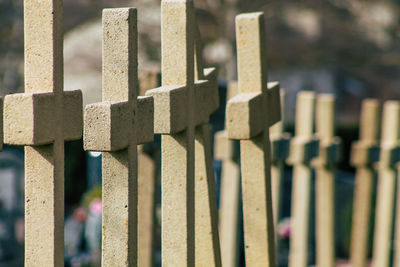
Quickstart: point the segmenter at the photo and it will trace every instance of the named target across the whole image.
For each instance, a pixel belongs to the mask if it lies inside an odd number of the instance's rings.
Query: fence
[[[277,228],[282,199],[288,197],[281,188],[286,166],[293,166],[289,267],[304,267],[310,264],[309,237],[313,169],[316,169],[316,265],[321,266],[335,266],[335,171],[342,154],[340,138],[335,136],[335,100],[333,95],[317,95],[312,92],[300,92],[297,97],[295,132],[293,137],[285,133],[282,107],[285,97],[277,82],[268,82],[265,48],[264,18],[262,12],[237,15],[236,28],[238,64],[238,81],[230,83],[226,112],[226,129],[215,136],[215,157],[223,161],[220,213],[218,218],[214,172],[212,162],[212,140],[209,122],[211,114],[218,108],[219,99],[216,68],[204,68],[200,33],[195,19],[193,2],[188,0],[162,0],[162,74],[161,87],[148,90],[145,96],[138,96],[137,10],[133,8],[107,9],[103,11],[103,102],[87,105],[83,111],[81,91],[63,91],[63,73],[62,0],[25,1],[25,93],[6,96],[2,108],[4,144],[25,146],[25,266],[62,266],[64,262],[64,141],[83,138],[85,151],[102,151],[103,210],[102,217],[102,266],[152,266],[152,233],[155,181],[138,175],[138,145],[153,141],[154,134],[161,135],[162,247],[162,263],[166,266],[236,266],[238,262],[239,206],[242,202],[246,266],[277,266]],[[351,162],[357,168],[353,220],[351,256],[352,266],[366,266],[373,185],[376,169],[378,174],[378,182],[373,251],[373,266],[385,267],[391,264],[392,235],[395,231],[394,262],[399,265],[400,247],[397,240],[400,233],[397,191],[397,164],[399,160],[400,116],[400,102],[390,100],[384,104],[382,134],[379,145],[379,104],[374,100],[364,100],[360,125],[360,141],[353,144]],[[240,140],[240,153],[232,140]],[[150,158],[143,157],[150,165],[154,164]]]

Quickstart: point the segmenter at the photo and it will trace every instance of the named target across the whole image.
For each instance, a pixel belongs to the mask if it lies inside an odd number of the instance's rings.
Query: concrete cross
[[[228,101],[226,114],[228,138],[240,140],[241,158],[242,191],[246,265],[251,266],[276,266],[272,205],[270,170],[271,164],[270,157],[271,153],[269,135],[269,127],[280,120],[280,100],[278,83],[267,83],[267,70],[265,56],[265,45],[264,16],[262,12],[237,15],[236,20],[236,37],[238,61],[238,72],[239,94]]]
[[[137,163],[137,145],[153,141],[153,99],[149,97],[137,98],[138,87],[137,12],[135,8],[121,8],[119,9],[104,9],[103,14],[103,102],[93,104],[86,106],[84,117],[84,149],[92,151],[103,151],[102,162],[103,187],[102,194],[103,208],[102,231],[102,266],[137,266],[137,200],[138,196]]]
[[[372,260],[375,266],[387,267],[391,265],[392,237],[395,202],[396,198],[396,187],[398,171],[398,164],[400,160],[400,101],[388,101],[384,103],[381,132],[382,132],[379,161],[378,164],[378,181],[376,205],[374,239]]]
[[[222,161],[220,198],[219,221],[219,229],[221,249],[221,256],[222,266],[231,267],[237,266],[239,262],[239,233],[238,229],[239,225],[240,185],[240,168],[238,159],[239,155],[238,143],[228,139],[228,135],[226,129],[216,133],[214,140],[214,158]],[[237,81],[228,83],[227,93],[226,97],[227,101],[237,94]]]
[[[82,96],[80,91],[63,92],[63,17],[62,0],[36,1],[25,0],[24,5],[25,49],[25,93],[6,96],[4,102],[4,140],[6,144],[25,146],[25,266],[64,266],[64,141],[82,138]]]
[[[203,69],[200,55],[201,49],[192,0],[164,0],[161,5],[162,11],[162,87],[147,91],[146,94],[154,97],[155,111],[154,131],[158,134],[162,134],[162,258],[163,265],[172,266],[186,266],[201,265],[208,266],[220,266],[220,258],[215,197],[213,173],[211,165],[211,144],[208,124],[209,116],[218,106],[217,78],[215,69]],[[193,235],[196,221],[196,237]],[[196,65],[195,62],[195,46],[196,48]]]
[[[351,153],[351,163],[356,169],[352,223],[351,244],[351,264],[355,267],[363,267],[367,265],[367,260],[369,247],[369,243],[372,201],[375,182],[375,175],[374,164],[379,160],[379,146],[378,142],[379,138],[380,110],[380,104],[378,100],[374,99],[367,99],[362,102],[360,121],[360,140],[352,144]]]
[[[281,121],[272,126],[270,130],[271,148],[271,185],[272,197],[273,209],[274,225],[276,229],[281,213],[281,204],[283,197],[282,193],[282,189],[284,178],[284,165],[287,158],[289,154],[289,149],[291,134],[284,132],[284,127],[285,119],[284,121],[285,105],[285,99],[286,93],[281,89],[280,97],[281,103]]]
[[[331,94],[321,94],[317,96],[316,109],[316,130],[317,134],[320,139],[319,157],[315,159],[313,163],[316,168],[316,183],[315,187],[316,197],[316,258],[317,266],[322,266],[331,267],[335,266],[335,203],[335,172],[336,166],[340,159],[341,153],[341,139],[334,136],[335,132],[335,97]]]
[[[290,243],[289,267],[304,267],[308,266],[308,248],[310,209],[311,186],[312,170],[310,164],[312,159],[318,156],[319,148],[319,143],[318,139],[314,137],[314,122],[315,96],[314,92],[308,91],[303,91],[298,93],[296,107],[295,130],[295,136],[291,141],[290,153],[288,163],[294,165],[293,169],[292,190],[291,223],[292,229]]]

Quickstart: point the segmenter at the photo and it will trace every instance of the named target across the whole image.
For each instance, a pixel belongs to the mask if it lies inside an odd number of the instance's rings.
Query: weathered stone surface
[[[226,114],[228,137],[232,139],[240,139],[241,155],[242,188],[246,265],[269,266],[275,266],[275,238],[272,205],[270,168],[271,164],[270,157],[271,150],[269,136],[269,127],[280,119],[280,108],[279,83],[267,84],[267,73],[265,56],[264,52],[265,46],[264,17],[262,13],[248,13],[236,16],[236,31],[238,62],[238,74],[239,94],[228,101]]]
[[[153,141],[153,97],[144,97],[137,99],[138,86],[137,31],[137,10],[133,8],[120,8],[118,9],[104,9],[103,17],[103,102],[89,105],[85,108],[84,141],[85,150],[105,151],[102,158],[103,190],[103,214],[102,265],[107,266],[136,266],[138,262],[138,207],[137,146],[140,142]]]
[[[69,93],[63,93],[63,32],[62,25],[63,19],[62,0],[53,0],[51,1],[24,1],[25,57],[25,94],[11,95],[5,101],[5,112],[3,116],[7,139],[7,143],[12,144],[25,145],[25,266],[64,266],[64,140],[79,139],[82,133],[82,94],[76,91]]]

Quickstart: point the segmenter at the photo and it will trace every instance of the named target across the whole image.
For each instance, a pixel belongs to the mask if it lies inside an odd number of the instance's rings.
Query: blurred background
[[[287,93],[286,118],[288,131],[292,131],[296,93],[300,90],[313,90],[319,93],[335,93],[337,100],[337,132],[344,140],[344,158],[338,178],[338,193],[342,196],[338,227],[342,234],[337,243],[337,257],[348,258],[349,227],[351,219],[353,174],[348,162],[350,143],[358,137],[358,119],[361,100],[367,97],[382,99],[399,99],[400,93],[400,19],[399,15],[400,1],[359,1],[329,0],[325,1],[213,0],[195,0],[196,14],[204,44],[204,56],[208,65],[218,66],[220,75],[221,108],[212,118],[213,132],[222,129],[226,86],[227,82],[236,79],[234,16],[242,12],[263,11],[265,15],[267,38],[267,53],[270,81],[278,80]],[[103,8],[129,6],[138,8],[139,50],[139,66],[143,80],[141,89],[146,90],[147,85],[157,83],[160,66],[160,0],[69,0],[64,2],[64,20],[65,38],[64,42],[65,90],[82,89],[85,104],[101,101],[101,13]],[[82,141],[66,143],[66,264],[72,266],[96,266],[96,252],[99,248],[101,215],[101,169],[101,155],[97,153],[86,153],[82,151]],[[5,147],[0,157],[0,266],[23,266],[22,256],[23,248],[23,148]],[[23,91],[23,0],[0,0],[0,96]],[[157,155],[158,140],[147,148],[151,155]],[[288,174],[285,194],[290,195],[290,176]],[[283,216],[290,214],[289,199],[287,199]],[[220,162],[215,162],[216,171],[219,178]],[[153,73],[156,81],[146,83]]]

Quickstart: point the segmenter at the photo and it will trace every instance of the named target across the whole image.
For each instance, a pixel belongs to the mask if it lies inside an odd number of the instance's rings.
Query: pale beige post
[[[310,214],[310,197],[312,170],[310,166],[310,161],[318,155],[318,147],[319,141],[314,136],[314,122],[315,96],[314,92],[308,91],[303,91],[298,93],[297,98],[295,128],[295,136],[291,142],[290,156],[287,163],[294,165],[293,170],[291,218],[291,225],[292,229],[290,238],[289,267],[306,267],[308,263],[309,220]]]
[[[122,8],[120,9],[104,9],[103,14],[103,102],[88,105],[85,109],[84,120],[84,150],[103,151],[102,164],[103,187],[102,196],[103,206],[102,229],[102,266],[138,266],[137,251],[137,205],[138,191],[137,168],[137,144],[153,141],[153,100],[150,96],[137,99],[138,80],[137,65],[137,11],[133,8]]]
[[[315,160],[316,172],[316,236],[316,266],[335,267],[335,207],[334,203],[335,199],[335,169],[340,157],[340,146],[341,142],[340,138],[334,136],[335,132],[335,99],[334,95],[328,94],[321,94],[317,96],[316,111],[316,124],[317,134],[320,139],[319,157]]]
[[[198,52],[196,58],[197,76],[195,82],[195,60],[194,50],[196,38],[196,50],[200,49],[195,22],[193,0],[165,0],[161,2],[162,14],[162,87],[149,91],[145,94],[154,96],[155,102],[155,132],[162,135],[162,261],[165,266],[219,265],[219,244],[217,232],[215,198],[213,199],[213,176],[210,162],[211,148],[209,142],[208,120],[210,115],[218,106],[218,97],[215,97],[217,80],[215,69],[207,69],[203,70]],[[195,146],[198,150],[195,157]],[[194,189],[196,185],[196,194]]]
[[[217,77],[217,72],[215,68],[203,69],[202,44],[199,29],[196,21],[194,22],[195,32],[195,126],[196,124],[195,133],[195,266],[221,266],[221,254],[218,227],[218,214],[216,201],[215,180],[212,162],[212,153],[211,134],[209,126],[209,117],[219,107],[219,99]]]
[[[25,266],[64,266],[64,140],[72,140],[81,138],[82,132],[82,95],[80,91],[63,92],[63,11],[62,0],[36,1],[25,0],[24,5],[25,51],[25,93],[6,96],[4,102],[4,140],[8,145],[25,145]]]
[[[397,171],[396,165],[399,161],[398,157],[400,136],[400,101],[387,101],[384,105],[382,124],[382,133],[380,157],[378,164],[378,180],[377,197],[375,217],[375,227],[373,249],[373,266],[385,267],[390,266],[390,257],[392,246],[392,236],[394,212]]]
[[[221,246],[222,266],[227,267],[234,267],[238,265],[239,257],[238,233],[240,181],[240,171],[238,161],[238,151],[236,151],[234,141],[228,139],[226,129],[215,133],[214,144],[214,158],[222,161],[220,196],[219,223],[220,242]],[[237,82],[231,82],[228,84],[227,95],[227,100],[228,100],[237,94]]]
[[[243,211],[246,266],[276,266],[274,228],[272,206],[270,169],[271,165],[271,155],[269,135],[269,127],[280,120],[279,83],[267,83],[267,72],[265,56],[265,46],[264,15],[260,12],[237,15],[236,20],[236,37],[238,60],[239,93],[228,102],[226,114],[228,137],[232,139],[240,140],[241,152],[241,164]],[[267,114],[262,117],[258,114]]]
[[[284,133],[284,126],[285,96],[286,96],[285,92],[281,90],[280,98],[281,102],[281,121],[272,126],[270,131],[271,145],[271,158],[272,162],[271,167],[271,181],[274,222],[275,230],[279,221],[281,210],[282,191],[282,187],[284,176],[284,167],[285,161],[289,155],[290,135],[289,133]]]
[[[356,169],[352,225],[351,242],[351,264],[355,267],[363,267],[367,266],[367,256],[370,245],[368,241],[370,232],[371,210],[373,190],[373,186],[375,182],[375,171],[372,165],[379,159],[379,148],[378,144],[379,136],[380,112],[380,104],[378,100],[374,99],[367,99],[362,102],[362,106],[360,120],[360,140],[352,144],[351,159],[351,163]]]

